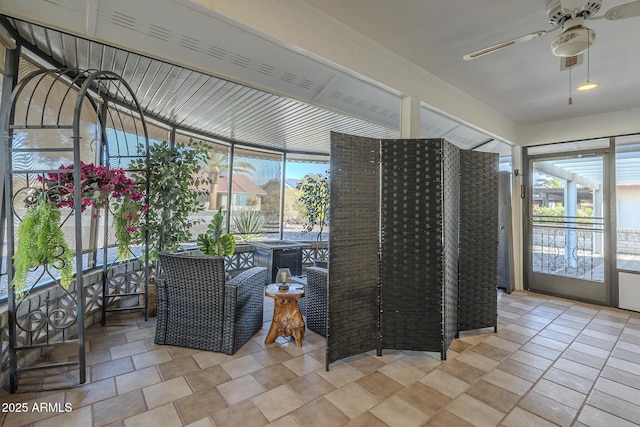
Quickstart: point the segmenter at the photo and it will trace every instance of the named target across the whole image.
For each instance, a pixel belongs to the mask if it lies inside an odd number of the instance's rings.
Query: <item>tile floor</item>
[[[140,322],[138,314],[124,315],[106,327],[93,326],[87,330],[88,384],[67,390],[10,394],[1,390],[0,424],[7,426],[183,426],[370,426],[553,426],[621,426],[640,425],[640,313],[599,307],[525,292],[499,293],[499,333],[486,330],[467,333],[452,343],[446,362],[441,362],[435,353],[388,351],[381,357],[365,353],[334,364],[328,373],[324,368],[324,339],[307,330],[302,349],[283,337],[266,347],[263,343],[272,311],[272,299],[265,300],[265,327],[234,356],[153,344],[154,320]],[[22,379],[23,390],[41,381],[51,387],[65,375]],[[8,412],[8,402],[26,404],[27,413]],[[69,412],[59,411],[68,403]]]

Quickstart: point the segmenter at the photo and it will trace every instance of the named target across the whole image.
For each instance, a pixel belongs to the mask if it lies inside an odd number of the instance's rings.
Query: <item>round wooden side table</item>
[[[274,342],[278,336],[293,336],[298,347],[302,347],[302,340],[305,330],[304,320],[299,308],[297,300],[305,296],[301,285],[291,284],[288,290],[280,290],[277,284],[269,284],[265,291],[265,296],[274,298],[274,310],[272,322],[268,333],[265,340],[265,344],[269,344]]]

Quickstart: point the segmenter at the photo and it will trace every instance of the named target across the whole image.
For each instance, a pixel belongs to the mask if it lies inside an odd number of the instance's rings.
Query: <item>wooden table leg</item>
[[[265,344],[273,343],[278,336],[293,336],[298,347],[302,347],[302,340],[305,330],[304,320],[301,313],[296,299],[274,298],[274,314],[270,328],[265,340]]]

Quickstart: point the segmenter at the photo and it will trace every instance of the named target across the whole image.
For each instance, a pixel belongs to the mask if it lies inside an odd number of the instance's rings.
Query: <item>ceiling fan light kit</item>
[[[578,26],[572,27],[564,31],[553,40],[551,44],[552,51],[555,56],[564,57],[569,57],[579,55],[585,51],[594,43],[596,36],[593,30],[579,24]]]

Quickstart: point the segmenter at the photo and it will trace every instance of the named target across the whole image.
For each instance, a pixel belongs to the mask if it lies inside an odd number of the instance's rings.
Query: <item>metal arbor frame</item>
[[[27,75],[17,84],[5,109],[4,178],[7,231],[7,277],[10,284],[14,277],[15,231],[25,207],[43,198],[48,201],[51,195],[43,187],[44,178],[63,173],[73,173],[73,208],[62,211],[62,226],[73,229],[75,237],[75,279],[66,290],[60,285],[59,272],[64,265],[64,260],[51,265],[34,267],[29,275],[27,292],[17,296],[12,286],[8,293],[9,335],[9,386],[12,393],[17,391],[20,373],[32,371],[42,371],[55,369],[56,373],[64,372],[63,377],[71,375],[80,385],[86,381],[85,362],[84,321],[86,300],[82,265],[95,263],[98,255],[94,245],[90,244],[92,251],[85,253],[83,244],[86,237],[93,244],[98,237],[96,221],[91,221],[88,234],[82,224],[81,177],[81,158],[92,155],[91,161],[110,167],[113,161],[139,157],[145,166],[149,143],[144,117],[135,95],[128,84],[112,72],[63,69],[39,69]],[[77,355],[60,362],[18,367],[19,356],[34,351],[45,352],[69,345],[77,345]],[[109,237],[109,207],[103,211],[104,219],[102,306],[108,303],[107,290],[109,286],[108,271],[116,262],[109,263],[108,255]],[[143,310],[148,319],[148,263],[144,258],[144,274],[136,276],[137,295],[145,295],[145,304],[134,308]],[[96,120],[95,137],[89,140],[81,116],[86,105],[90,105]],[[38,138],[52,137],[61,140],[58,146],[39,147]],[[56,161],[72,158],[72,169],[53,168],[48,166]],[[131,149],[130,138],[136,139],[135,151]],[[37,293],[29,294],[36,288],[50,283],[54,285],[39,288]],[[88,299],[90,307],[100,295]],[[41,160],[50,156],[50,162]],[[126,271],[132,263],[126,262]],[[146,182],[136,184],[146,186]]]

